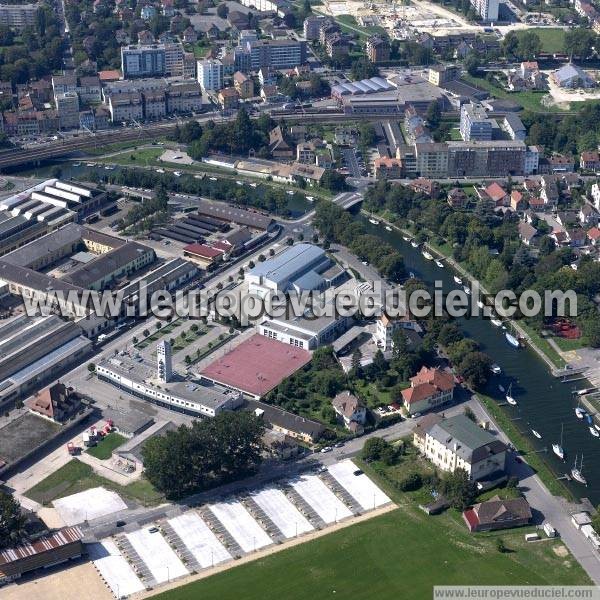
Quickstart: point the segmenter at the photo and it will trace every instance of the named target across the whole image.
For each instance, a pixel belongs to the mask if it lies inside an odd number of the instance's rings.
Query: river
[[[544,362],[530,348],[516,349],[508,344],[501,329],[482,318],[460,318],[457,322],[465,334],[479,343],[481,347],[502,369],[502,375],[492,377],[485,392],[498,401],[517,426],[531,441],[536,450],[548,450],[541,455],[556,475],[561,476],[570,471],[576,455],[584,457],[583,471],[588,483],[587,488],[574,482],[566,484],[576,497],[588,497],[595,505],[600,503],[600,439],[591,435],[586,421],[577,419],[574,410],[578,400],[571,394],[574,387],[582,388],[590,385],[585,379],[574,383],[562,383],[550,374]],[[378,226],[371,224],[362,214],[356,216],[370,233],[375,234],[395,247],[404,257],[407,271],[412,271],[419,278],[432,286],[435,280],[442,280],[444,292],[459,287],[453,280],[454,273],[450,267],[438,268],[433,261],[426,260],[419,251],[405,241],[397,230],[388,233],[382,224]],[[564,427],[563,446],[566,454],[564,463],[553,454],[551,445],[560,440],[561,423]],[[512,382],[512,394],[519,404],[515,407],[510,407],[497,386],[502,385],[506,390]],[[538,431],[543,439],[538,439],[531,433],[531,429]]]

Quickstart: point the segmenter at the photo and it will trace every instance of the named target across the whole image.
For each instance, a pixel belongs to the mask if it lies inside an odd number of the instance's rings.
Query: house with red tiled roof
[[[62,423],[66,421],[76,413],[81,405],[81,400],[74,392],[72,388],[67,388],[62,382],[57,382],[37,393],[25,402],[26,407],[33,413],[57,423]]]
[[[508,206],[509,200],[509,196],[507,192],[497,182],[493,182],[493,183],[486,187],[485,191],[487,195],[494,203],[496,207],[504,206]]]
[[[452,375],[439,369],[426,367],[424,366],[415,376],[410,379],[411,383],[410,387],[402,391],[402,397],[403,403],[409,415],[413,415],[417,413],[421,413],[440,406],[452,400],[455,383]]]
[[[522,193],[517,190],[512,190],[510,197],[510,207],[515,211],[519,212],[523,211],[527,208],[528,204],[526,199]]]
[[[583,151],[580,156],[580,165],[581,169],[587,170],[598,171],[600,168],[600,156],[598,151]]]
[[[497,495],[487,501],[476,504],[463,512],[463,518],[468,527],[471,532],[496,530],[528,525],[532,518],[532,514],[531,509],[527,501],[524,497],[509,499],[502,499]]]
[[[593,227],[587,231],[587,237],[594,246],[598,245],[600,241],[600,229],[597,227]]]

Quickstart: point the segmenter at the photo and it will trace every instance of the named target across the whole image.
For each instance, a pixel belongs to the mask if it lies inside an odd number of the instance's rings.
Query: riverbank
[[[500,429],[504,431],[514,446],[536,472],[545,485],[553,495],[559,496],[572,500],[574,496],[567,486],[559,479],[533,442],[527,435],[520,430],[517,424],[518,420],[511,419],[510,415],[501,409],[496,400],[488,395],[477,393],[477,397],[497,423]],[[427,249],[437,256],[442,258],[463,278],[472,282],[477,280],[469,272],[438,246],[426,242]],[[368,217],[373,217],[390,226],[402,235],[414,237],[413,233],[408,230],[398,226],[388,219],[383,217],[379,214],[373,214],[363,210],[363,214]],[[537,344],[530,342],[530,346],[535,353],[554,374],[559,369],[541,349]],[[515,325],[518,332],[529,340],[526,332]],[[480,287],[483,293],[487,293],[486,287]]]
[[[532,349],[548,366],[553,376],[558,376],[563,370],[567,363],[559,353],[549,342],[527,325],[510,319],[505,319],[518,333],[521,338],[525,339],[527,343]],[[458,262],[452,257],[450,248],[437,245],[427,241],[422,244],[437,257],[442,258],[463,278],[471,282],[477,282],[482,293],[486,295],[490,293],[484,285],[474,277]],[[377,218],[406,236],[414,237],[414,233],[397,225],[386,216],[361,209],[362,213],[368,217]],[[427,234],[433,235],[432,231]]]

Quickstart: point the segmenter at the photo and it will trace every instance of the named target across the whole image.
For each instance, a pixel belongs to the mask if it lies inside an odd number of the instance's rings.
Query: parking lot
[[[391,503],[390,499],[348,459],[313,474],[303,475],[299,479],[278,481],[251,492],[244,492],[217,502],[184,511],[180,515],[149,522],[143,528],[121,533],[91,546],[90,556],[100,576],[116,597],[132,594],[188,575],[193,571],[211,568],[276,545],[280,542],[290,541],[358,515]]]

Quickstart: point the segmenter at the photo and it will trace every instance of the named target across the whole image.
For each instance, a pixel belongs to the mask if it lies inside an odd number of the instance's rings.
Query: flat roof
[[[270,339],[257,333],[211,364],[199,373],[202,377],[255,396],[262,396],[274,388],[281,382],[310,361],[311,355],[308,351]]]
[[[269,228],[274,221],[272,217],[261,213],[231,206],[227,204],[214,202],[204,199],[200,199],[198,205],[198,213],[214,217],[229,222],[233,222],[255,228],[265,230]]]

